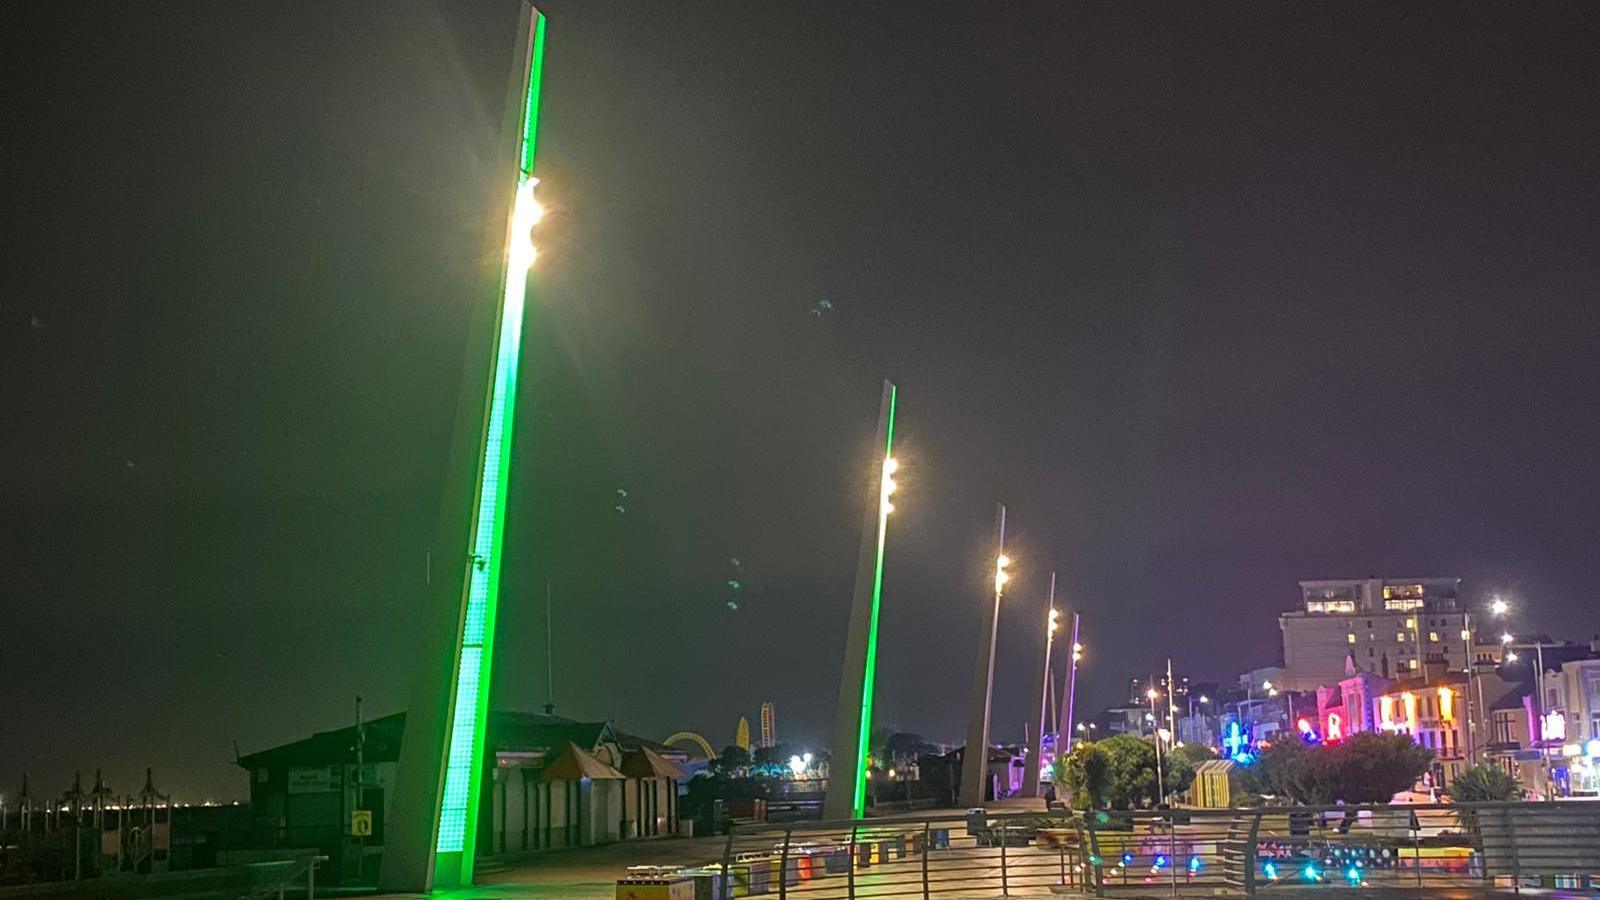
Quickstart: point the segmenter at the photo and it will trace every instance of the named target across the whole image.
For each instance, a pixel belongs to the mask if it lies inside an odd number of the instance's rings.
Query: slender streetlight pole
[[[1004,551],[1005,523],[1006,510],[1004,504],[997,504],[997,540],[993,587],[993,602],[980,628],[967,740],[964,751],[960,803],[967,808],[980,807],[984,801],[984,785],[987,779],[987,754],[998,616],[1005,583],[1010,579],[1006,569],[1010,562]]]
[[[1146,694],[1149,701],[1156,755],[1156,769],[1158,781],[1158,793],[1155,805],[1159,807],[1165,796],[1160,729],[1159,720],[1155,715],[1155,701],[1159,693],[1153,685],[1147,689]],[[1155,681],[1152,675],[1151,682]]]
[[[867,795],[867,761],[869,755],[886,538],[898,463],[892,454],[897,387],[885,379],[882,388],[879,420],[874,442],[874,469],[865,500],[860,547],[833,738],[830,774],[823,810],[826,819],[862,818],[865,814]]]
[[[522,6],[497,168],[503,170],[506,202],[493,220],[499,263],[493,291],[484,290],[469,329],[440,520],[441,572],[432,588],[414,667],[415,680],[394,779],[379,883],[387,891],[419,892],[472,885],[475,864],[494,649],[524,325],[531,269],[537,256],[532,233],[544,214],[536,195],[535,154],[546,27],[544,16],[525,1]]]
[[[1051,655],[1054,634],[1058,628],[1058,612],[1054,606],[1056,573],[1052,571],[1047,608],[1044,661],[1037,706],[1039,713],[1037,725],[1031,740],[1030,755],[1026,762],[1022,792],[1024,796],[1040,796],[1043,738],[1048,695],[1051,678]]]
[[[1166,661],[1168,728],[1169,732],[1176,736],[1175,717],[1176,712],[1174,680],[1170,656]]]
[[[1542,653],[1543,639],[1536,638],[1535,642],[1537,671],[1535,681],[1539,713],[1538,712],[1539,745],[1546,775],[1545,794],[1546,801],[1554,801],[1553,768],[1547,743],[1544,734],[1545,720],[1544,689],[1545,670]]]
[[[1062,740],[1060,735],[1065,734],[1064,747],[1058,753],[1069,752],[1076,732],[1074,714],[1076,674],[1079,662],[1083,654],[1083,648],[1080,642],[1080,614],[1076,611],[1073,617],[1072,640],[1068,677],[1066,713],[1066,726],[1064,730],[1059,719],[1057,724],[1058,742]]]
[[[1534,662],[1536,668],[1534,681],[1536,718],[1535,731],[1529,738],[1538,746],[1545,775],[1545,801],[1554,801],[1553,765],[1544,733],[1546,711],[1544,698],[1545,692],[1545,669],[1542,650],[1544,641],[1536,636],[1533,644],[1536,654]],[[1510,611],[1510,604],[1498,595],[1492,598],[1490,606],[1491,614],[1496,617],[1503,617]],[[1509,661],[1516,661],[1516,654],[1510,650],[1515,640],[1509,631],[1502,635],[1501,642],[1507,649],[1503,659]]]

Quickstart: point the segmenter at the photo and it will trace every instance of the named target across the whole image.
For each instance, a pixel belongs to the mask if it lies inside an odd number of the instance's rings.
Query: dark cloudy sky
[[[688,727],[726,744],[738,716],[774,698],[781,737],[823,741],[831,722],[879,378],[901,385],[902,490],[890,538],[878,706],[882,720],[946,740],[961,736],[995,500],[1009,502],[1017,582],[1001,623],[995,731],[1020,737],[1050,568],[1059,569],[1063,605],[1084,611],[1088,706],[1171,653],[1179,670],[1216,678],[1272,661],[1297,578],[1461,574],[1472,592],[1514,590],[1530,625],[1579,637],[1600,630],[1600,481],[1600,152],[1600,8],[1591,3],[1290,4],[551,2],[540,192],[549,205],[524,368],[496,689],[499,706],[532,709],[545,698],[544,588],[553,585],[558,708],[654,737]],[[130,791],[147,763],[184,800],[244,792],[231,756],[347,722],[358,691],[374,714],[402,708],[485,218],[516,3],[403,1],[377,3],[17,3],[4,10],[0,383],[0,783],[9,794],[25,769],[48,791],[97,766]],[[741,608],[725,605],[733,557],[743,564]]]

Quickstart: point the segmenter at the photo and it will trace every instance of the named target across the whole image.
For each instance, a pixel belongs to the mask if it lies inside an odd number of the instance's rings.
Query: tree
[[[736,745],[728,745],[722,750],[717,759],[711,761],[710,766],[717,774],[729,777],[745,774],[751,764],[751,756],[749,751]]]
[[[1191,764],[1196,766],[1201,762],[1218,759],[1218,752],[1204,745],[1193,743],[1184,743],[1172,748],[1171,753],[1175,756],[1182,756]]]
[[[1463,770],[1445,792],[1456,802],[1499,802],[1520,800],[1524,793],[1514,778],[1498,767],[1486,765],[1472,765]]]
[[[1334,803],[1388,803],[1394,795],[1413,786],[1431,764],[1433,754],[1404,735],[1361,733],[1335,744],[1311,746],[1294,739],[1281,740],[1259,754],[1255,762],[1246,768],[1242,786],[1249,792],[1306,805],[1326,805]]]
[[[1419,746],[1407,735],[1396,734],[1358,733],[1337,744],[1322,748],[1323,752],[1334,754],[1333,799],[1349,803],[1389,803],[1397,793],[1410,789],[1432,765],[1433,752]]]
[[[1068,805],[1075,809],[1084,810],[1104,808],[1109,804],[1106,793],[1109,782],[1110,759],[1097,742],[1080,741],[1073,746],[1066,756],[1059,760],[1054,769],[1054,778]]]
[[[1154,744],[1137,736],[1123,734],[1095,742],[1079,741],[1055,767],[1055,780],[1071,807],[1082,810],[1108,808],[1122,810],[1155,805],[1163,801],[1157,797],[1159,784],[1168,797],[1186,790],[1195,778],[1195,762],[1216,756],[1205,747],[1186,745],[1162,753],[1160,779],[1157,774],[1157,756]]]
[[[1156,756],[1154,745],[1135,735],[1121,734],[1098,742],[1106,754],[1108,761],[1108,777],[1106,794],[1110,807],[1121,810],[1153,805],[1157,791]]]

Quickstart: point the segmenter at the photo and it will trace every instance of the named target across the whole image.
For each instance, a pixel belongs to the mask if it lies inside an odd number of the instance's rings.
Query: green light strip
[[[885,484],[890,475],[886,466],[891,461],[897,388],[891,384],[883,464],[884,468],[880,473],[880,502],[872,599],[862,694],[857,757],[859,764],[856,772],[853,796],[853,813],[856,818],[864,817],[866,804],[867,762],[869,751],[882,581],[889,502]]]
[[[523,177],[531,176],[534,168],[538,114],[541,100],[539,88],[542,78],[542,65],[545,41],[545,18],[535,10],[534,34],[531,53],[529,82],[523,118],[523,131],[520,164],[520,170]]]
[[[463,884],[471,884],[479,801],[479,778],[483,757],[504,531],[506,501],[528,274],[536,254],[528,236],[540,213],[534,194],[536,179],[531,176],[544,42],[544,17],[534,11],[534,32],[519,149],[519,171],[511,212],[488,415],[485,428],[469,566],[466,608],[462,627],[452,722],[449,736],[436,853],[460,853],[459,867],[450,880]]]

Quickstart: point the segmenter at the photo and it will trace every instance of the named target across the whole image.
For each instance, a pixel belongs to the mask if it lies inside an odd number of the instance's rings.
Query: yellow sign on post
[[[353,810],[351,814],[350,832],[352,836],[364,837],[373,835],[373,813],[369,810]]]

